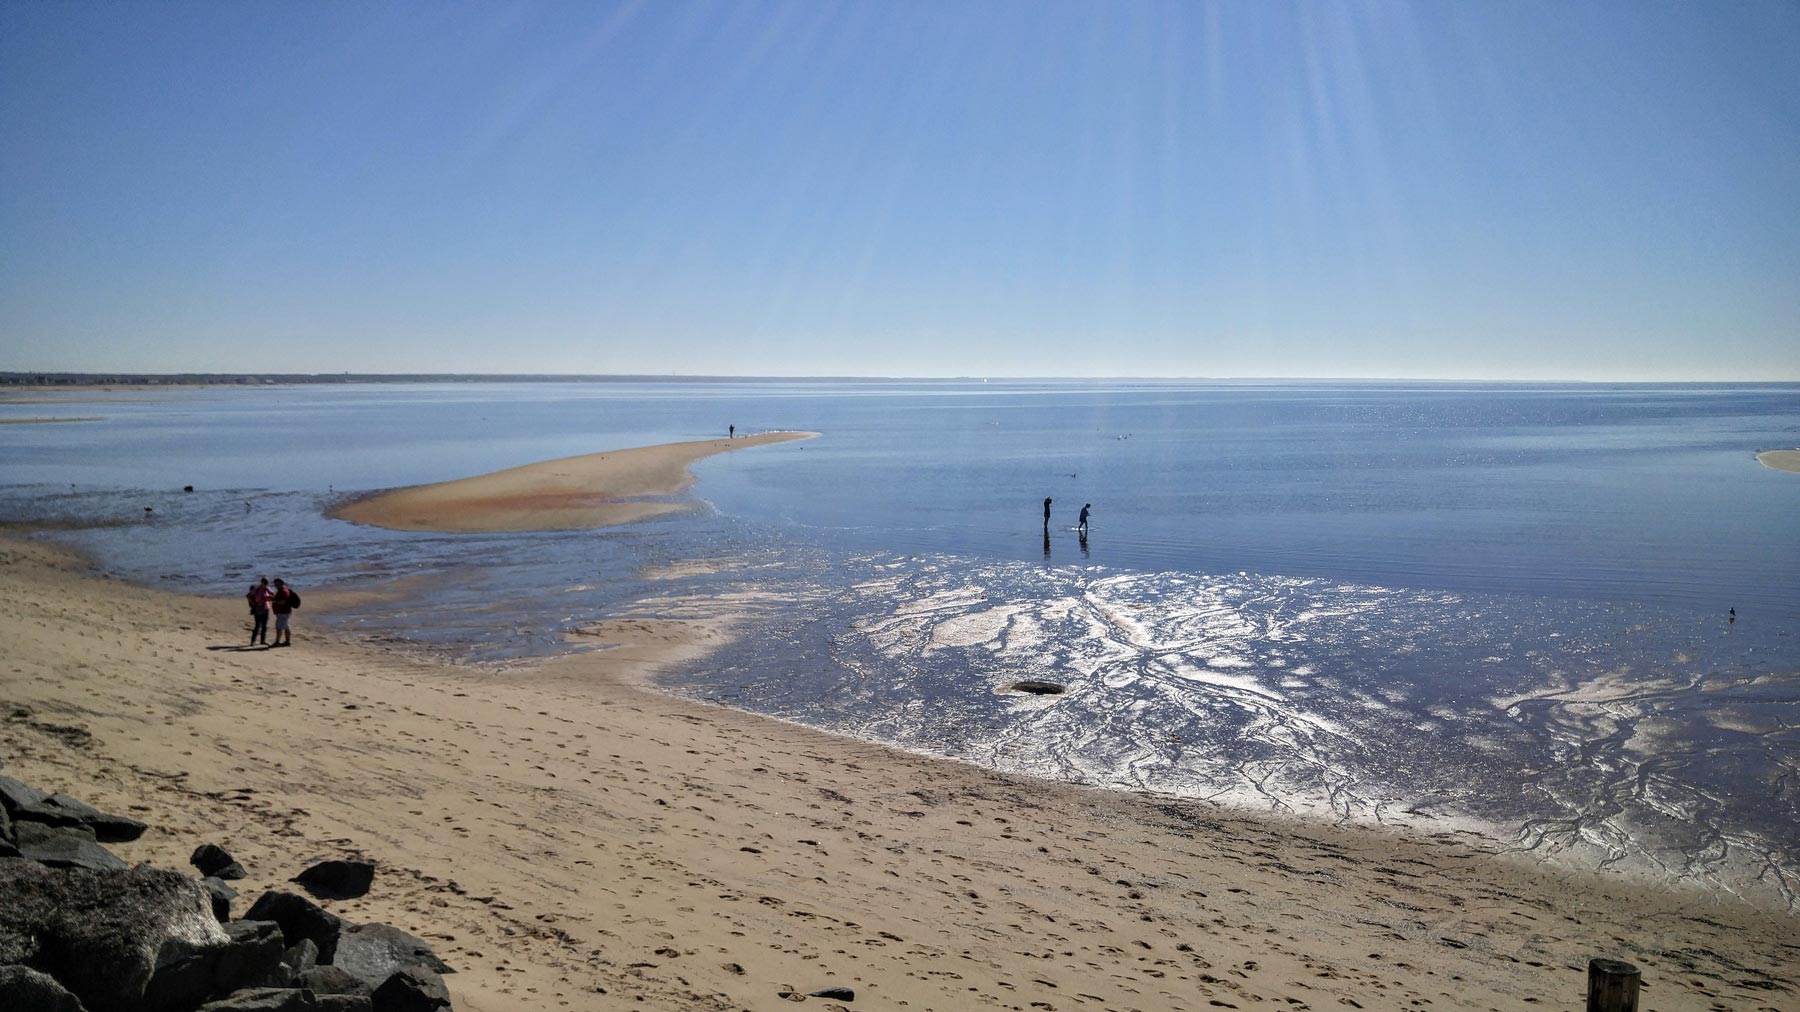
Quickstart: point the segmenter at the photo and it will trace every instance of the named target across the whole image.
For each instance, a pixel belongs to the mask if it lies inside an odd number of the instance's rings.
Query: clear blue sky
[[[1649,3],[646,3],[0,3],[0,369],[1113,376],[1371,376],[1611,379],[1800,378],[1800,3]]]

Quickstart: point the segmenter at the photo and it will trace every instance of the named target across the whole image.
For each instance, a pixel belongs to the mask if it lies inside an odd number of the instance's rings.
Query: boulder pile
[[[300,895],[278,890],[267,891],[236,921],[229,916],[237,892],[224,880],[244,878],[244,869],[221,848],[205,843],[191,858],[203,877],[145,865],[129,866],[101,844],[134,840],[146,830],[145,823],[99,811],[65,794],[45,792],[0,775],[0,1008],[60,1012],[434,1012],[452,1007],[441,975],[452,972],[423,940],[385,924],[349,924]],[[341,898],[363,895],[373,883],[374,867],[364,861],[324,861],[293,878],[316,897]]]

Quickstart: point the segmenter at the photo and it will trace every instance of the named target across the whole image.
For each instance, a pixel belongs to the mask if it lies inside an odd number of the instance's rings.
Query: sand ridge
[[[640,649],[581,652],[536,669],[487,670],[426,663],[318,632],[311,607],[297,618],[294,649],[247,650],[243,603],[127,587],[42,544],[0,539],[0,700],[31,708],[0,721],[0,750],[10,774],[139,817],[154,827],[120,856],[179,868],[199,842],[222,842],[250,869],[239,909],[316,857],[366,856],[380,868],[369,896],[326,904],[350,920],[384,920],[428,938],[459,972],[447,978],[460,1009],[792,1009],[782,993],[848,985],[857,995],[848,1005],[812,999],[799,1007],[899,1010],[1521,1009],[1579,1007],[1589,956],[1625,957],[1645,968],[1649,1009],[1790,1009],[1800,986],[1800,946],[1793,919],[1721,897],[1639,887],[1616,877],[1559,874],[1498,855],[1478,838],[1446,833],[1432,839],[1237,814],[1212,805],[1081,789],[908,754],[632,686],[659,664],[656,643],[692,649],[679,624],[605,623],[593,633]]]
[[[1791,450],[1780,450],[1762,451],[1757,454],[1758,461],[1768,468],[1790,472],[1800,472],[1800,448]]]
[[[711,455],[818,436],[815,432],[785,431],[600,452],[541,462],[462,479],[379,492],[338,506],[328,513],[334,518],[396,530],[467,533],[573,530],[612,526],[691,509],[691,503],[656,501],[647,498],[679,494],[693,483],[690,465]]]

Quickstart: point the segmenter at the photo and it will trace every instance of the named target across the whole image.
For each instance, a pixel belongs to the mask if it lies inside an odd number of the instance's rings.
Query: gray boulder
[[[372,884],[374,866],[371,862],[356,860],[325,860],[312,865],[290,880],[299,884],[315,897],[330,899],[345,899],[356,898],[367,894]]]
[[[90,827],[100,842],[129,842],[137,839],[148,829],[145,823],[128,817],[103,812],[66,794],[56,793],[48,798],[44,805],[73,816],[78,824]]]
[[[240,921],[225,925],[226,943],[192,947],[166,947],[145,991],[144,1008],[151,1010],[188,1009],[209,999],[220,998],[244,988],[285,986],[292,975],[283,971],[283,940],[278,926],[272,922]]]
[[[295,986],[307,988],[319,995],[360,995],[366,997],[372,995],[374,988],[361,979],[332,964],[332,966],[315,966],[300,973],[295,979]]]
[[[367,995],[338,995],[316,994],[318,1012],[375,1012],[371,997]]]
[[[190,863],[206,877],[215,877],[226,880],[238,880],[246,877],[246,872],[239,863],[235,861],[229,853],[214,844],[201,844],[190,857]]]
[[[89,826],[99,840],[106,842],[127,842],[135,839],[146,830],[145,824],[130,818],[108,814],[66,794],[49,794],[11,778],[0,777],[0,808],[6,809],[14,822],[35,822],[52,826]]]
[[[422,968],[413,968],[397,972],[373,992],[372,1001],[374,1012],[435,1012],[440,1009],[448,1009],[451,1005],[450,997],[444,983],[438,975]]]
[[[247,919],[273,921],[280,925],[281,931],[288,945],[296,944],[303,939],[310,939],[318,948],[318,962],[328,964],[333,963],[343,922],[304,898],[294,894],[271,889],[262,895],[244,915]]]
[[[304,939],[289,947],[284,953],[281,961],[286,978],[283,986],[306,986],[294,983],[299,974],[318,966],[318,947],[311,939]]]
[[[201,881],[209,893],[215,918],[222,923],[229,921],[231,901],[239,897],[237,891],[217,877],[207,877]]]
[[[0,967],[0,1008],[26,1010],[33,1012],[86,1012],[79,999],[48,975],[26,967],[17,965]]]
[[[383,924],[366,924],[344,928],[340,934],[332,965],[363,981],[372,992],[396,974],[409,968],[423,970],[435,975],[454,971],[437,956],[428,943],[399,929]]]
[[[97,870],[122,870],[128,867],[125,862],[97,843],[92,828],[79,825],[56,825],[22,821],[15,823],[15,845],[19,856],[55,868],[81,868]]]
[[[0,894],[9,900],[0,906],[0,964],[23,964],[51,975],[93,1012],[136,1012],[143,1007],[144,992],[164,952],[184,954],[206,946],[224,943],[228,938],[211,915],[209,899],[197,881],[177,872],[149,867],[109,870],[46,867],[30,860],[0,860]]]
[[[276,988],[256,988],[236,992],[224,998],[200,1006],[195,1012],[317,1012],[319,1005],[315,995],[310,991],[302,989]]]
[[[33,810],[48,800],[49,794],[10,777],[0,776],[0,807],[11,813]]]

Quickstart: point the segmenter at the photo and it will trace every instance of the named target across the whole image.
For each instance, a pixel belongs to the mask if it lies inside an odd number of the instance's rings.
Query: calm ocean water
[[[1372,822],[1479,831],[1525,850],[1729,889],[1793,906],[1800,855],[1800,477],[1760,467],[1754,449],[1800,445],[1800,386],[1038,383],[627,383],[191,389],[102,403],[0,404],[0,417],[101,416],[99,421],[0,426],[0,518],[50,520],[113,568],[147,583],[233,594],[255,574],[285,575],[303,587],[415,577],[408,595],[338,618],[348,628],[481,661],[561,649],[568,629],[610,614],[676,612],[685,598],[754,592],[756,616],[738,647],[670,680],[678,691],[894,744],[1044,776]],[[710,459],[699,466],[701,513],[603,532],[448,537],[376,531],[322,518],[327,505],[356,491],[454,478],[550,457],[721,434],[725,427],[818,429],[822,438]],[[640,574],[679,559],[728,556],[747,564],[668,582]],[[1064,696],[1027,698],[1001,689],[1028,676],[1067,684]],[[1072,529],[1083,502],[1095,510],[1087,539]]]

